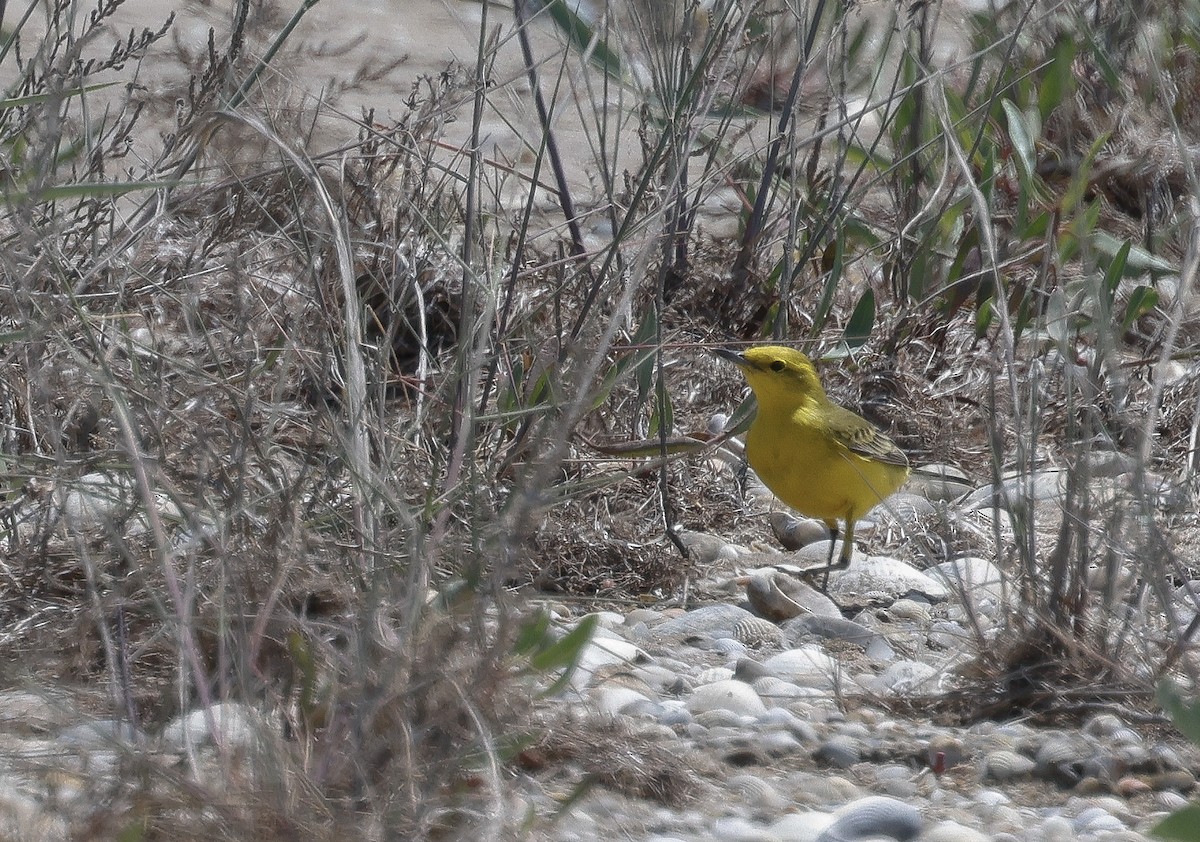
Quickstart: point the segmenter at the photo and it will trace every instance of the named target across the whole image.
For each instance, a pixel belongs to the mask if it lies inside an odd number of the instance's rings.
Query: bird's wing
[[[909,464],[907,457],[887,436],[867,421],[851,411],[833,403],[832,408],[833,413],[830,426],[833,433],[840,443],[855,454],[884,463],[907,468]]]

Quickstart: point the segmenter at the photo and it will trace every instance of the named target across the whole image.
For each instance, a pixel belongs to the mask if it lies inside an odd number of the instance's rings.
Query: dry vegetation
[[[522,697],[550,675],[528,652],[550,647],[551,632],[533,641],[520,588],[593,599],[675,598],[692,565],[671,539],[679,526],[745,542],[765,539],[764,519],[744,515],[737,485],[699,458],[615,460],[596,447],[706,429],[710,415],[738,405],[741,382],[702,352],[702,344],[780,337],[844,357],[825,371],[830,392],[889,429],[915,462],[956,463],[982,484],[1001,471],[1078,465],[1081,449],[1120,451],[1186,499],[1193,483],[1196,425],[1194,262],[1197,41],[1194,4],[1152,4],[1134,21],[1119,3],[1020,4],[977,22],[980,54],[943,77],[924,73],[938,3],[901,4],[898,47],[854,39],[863,19],[834,12],[780,44],[781,10],[766,2],[676,21],[684,34],[618,51],[642,71],[632,92],[640,165],[599,177],[598,197],[573,197],[618,233],[599,246],[572,237],[534,248],[527,235],[547,211],[499,202],[512,170],[444,150],[446,121],[465,119],[490,90],[470,66],[418,81],[400,119],[363,114],[345,146],[322,154],[306,143],[323,114],[288,112],[292,94],[263,69],[303,59],[280,34],[288,16],[270,4],[242,7],[231,33],[199,55],[176,50],[184,84],[157,97],[136,89],[100,117],[85,86],[123,76],[172,31],[138,33],[109,55],[96,30],[113,6],[71,23],[67,1],[52,11],[51,37],[29,40],[7,10],[0,64],[11,83],[0,106],[0,667],[6,686],[67,689],[88,712],[127,718],[151,733],[175,715],[219,699],[252,702],[283,724],[267,775],[243,778],[220,793],[134,756],[125,789],[79,838],[99,838],[138,824],[148,838],[236,838],[468,836],[494,819],[510,764],[531,773],[582,757],[577,737],[525,721]],[[1064,684],[1102,694],[1190,664],[1183,639],[1157,641],[1169,654],[1128,675],[1094,611],[1159,599],[1191,577],[1196,515],[1135,488],[1127,504],[1150,524],[1115,551],[1144,558],[1136,589],[1107,594],[1108,604],[1055,601],[1051,587],[1031,587],[1030,621],[1014,621],[1013,649],[980,666],[981,711],[996,716],[1018,673],[1032,696]],[[1114,537],[1086,515],[1086,476],[1074,512],[1085,524],[1009,561],[1030,576],[1055,547],[1084,570]],[[663,779],[611,763],[601,783],[677,802],[691,792],[688,770]],[[703,234],[718,190],[733,190],[741,208],[736,242]],[[804,124],[782,123],[784,145],[757,144],[751,129],[790,113],[791,94],[816,91]],[[148,119],[170,126],[156,160],[133,162],[126,140]],[[546,185],[556,138],[532,153]],[[840,102],[883,102],[861,122]],[[389,70],[365,64],[352,85]],[[804,66],[808,28],[821,47]],[[1026,667],[1066,657],[1060,671]],[[610,80],[640,74],[609,64]],[[960,530],[944,546],[972,548]]]

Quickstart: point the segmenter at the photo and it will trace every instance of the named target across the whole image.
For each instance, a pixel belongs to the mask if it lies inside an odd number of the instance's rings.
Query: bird
[[[741,353],[715,348],[718,356],[740,367],[758,401],[758,411],[746,435],[745,458],[764,484],[782,501],[803,515],[823,521],[831,533],[830,553],[821,590],[828,585],[829,571],[850,566],[855,524],[860,517],[899,488],[909,476],[909,460],[896,444],[870,422],[828,399],[812,361],[800,351],[785,346],[754,346]],[[839,561],[832,560],[840,521],[846,525]]]

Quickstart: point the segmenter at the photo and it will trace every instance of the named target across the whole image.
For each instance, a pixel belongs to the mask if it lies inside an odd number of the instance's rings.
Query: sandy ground
[[[509,210],[522,206],[542,135],[510,5],[468,0],[364,0],[350,5],[320,0],[307,13],[265,76],[250,113],[268,112],[266,122],[287,144],[313,155],[353,142],[363,110],[373,110],[375,123],[386,125],[403,116],[415,87],[422,95],[448,71],[467,84],[475,68],[481,34],[489,45],[488,90],[480,127],[480,150],[488,170],[482,182],[493,195],[483,200]],[[620,186],[622,171],[636,170],[643,156],[635,108],[646,99],[633,83],[615,87],[575,49],[566,48],[561,33],[544,13],[531,26],[533,52],[552,113],[552,126],[574,202],[583,211],[601,211],[611,200],[601,188],[606,181]],[[158,29],[173,12],[174,27],[137,68],[126,68],[113,77],[122,84],[92,96],[91,113],[98,113],[98,102],[117,103],[131,77],[139,87],[131,94],[148,104],[135,136],[129,178],[139,178],[135,160],[155,161],[163,133],[173,131],[177,101],[186,95],[189,77],[203,68],[211,29],[218,51],[229,43],[233,3],[180,3],[169,0],[125,0],[93,49],[96,56],[143,28]],[[734,235],[744,200],[730,177],[742,161],[761,157],[775,118],[744,114],[722,132],[736,145],[723,155],[725,170],[708,175],[703,202],[705,231],[716,237]],[[448,103],[440,159],[448,168],[463,172],[471,135],[471,87],[463,83],[456,101]],[[247,55],[259,57],[300,6],[295,0],[252,4]],[[208,163],[227,164],[234,157],[251,166],[273,158],[268,145],[225,123],[225,143],[211,143]],[[964,0],[940,5],[936,60],[944,66],[963,51],[965,41],[957,35]],[[854,14],[871,22],[877,43],[894,29],[890,3],[872,2],[857,5]],[[786,47],[774,53],[779,65],[752,68],[764,85],[779,85],[797,64],[794,51]],[[830,84],[818,55],[806,77],[802,105],[827,101]],[[610,19],[618,22],[611,37],[627,39],[635,54],[641,31],[629,24],[627,11],[617,8]],[[551,227],[561,218],[554,190],[539,190],[537,205]],[[603,213],[597,213],[583,224],[584,232],[605,238],[611,230]],[[22,31],[27,46],[47,25],[40,9]],[[797,34],[780,28],[769,36],[778,44],[795,44]],[[13,61],[0,65],[0,83],[11,80]],[[862,142],[878,129],[867,122],[857,128]],[[10,29],[22,12],[10,6],[4,25]],[[547,166],[538,177],[543,186],[553,183]],[[81,20],[90,7],[81,2],[77,7]],[[696,136],[691,148],[703,148],[703,137]]]
[[[422,94],[446,72],[455,73],[466,83],[474,69],[485,8],[478,0],[364,0],[351,5],[322,0],[308,11],[265,77],[259,103],[273,110],[269,123],[283,137],[314,155],[353,141],[364,110],[373,110],[376,124],[387,124],[402,117],[414,88]],[[228,42],[233,4],[175,3],[168,0],[127,0],[113,16],[94,52],[99,55],[134,31],[159,28],[172,12],[176,17],[170,33],[137,68],[127,68],[116,77],[124,83],[133,77],[141,88],[133,94],[150,104],[136,135],[134,155],[150,161],[161,146],[160,133],[172,130],[173,102],[185,95],[189,74],[203,66],[211,28],[219,49]],[[540,133],[510,6],[489,5],[485,35],[496,49],[489,51],[489,89],[480,129],[482,155],[495,168],[493,183],[507,205],[524,196],[520,181],[509,176],[510,169],[531,163]],[[582,121],[595,119],[592,106],[577,107],[588,95],[562,89],[553,104],[555,133],[567,160],[566,173],[574,191],[589,192],[596,169]],[[578,82],[584,63],[577,52],[566,51],[553,25],[542,16],[532,28],[534,53],[550,74],[565,76],[568,86]],[[249,27],[248,52],[259,57],[297,9],[297,2],[256,5]],[[446,124],[443,137],[445,161],[462,168],[471,130],[471,91],[464,87]],[[37,11],[22,33],[26,44],[46,28],[43,12]],[[124,85],[102,94],[112,104],[121,97]],[[14,70],[11,62],[0,68],[0,80],[9,81]],[[18,13],[10,7],[4,24],[11,29]],[[247,163],[262,154],[260,149],[246,148]],[[554,196],[547,191],[542,204],[550,206]],[[227,145],[219,154],[231,155]]]
[[[268,114],[263,123],[292,147],[313,156],[354,143],[364,111],[372,110],[375,124],[386,126],[403,117],[414,91],[425,98],[445,73],[455,74],[459,89],[455,98],[445,104],[440,160],[450,169],[465,171],[471,133],[471,87],[482,27],[489,44],[488,95],[479,130],[492,204],[519,207],[527,195],[526,182],[512,175],[518,169],[529,171],[541,133],[510,7],[471,0],[365,0],[350,5],[320,0],[305,15],[262,79],[262,87],[242,114]],[[211,30],[218,52],[228,47],[233,3],[180,3],[169,0],[125,0],[85,54],[99,57],[144,29],[158,30],[173,13],[173,27],[140,64],[92,81],[117,81],[117,85],[88,95],[89,122],[131,97],[146,104],[134,134],[125,177],[141,180],[162,149],[162,135],[174,130],[178,103],[186,96],[189,79],[204,67]],[[577,202],[593,207],[595,164],[582,121],[595,118],[586,96],[569,90],[586,64],[577,52],[567,51],[555,29],[543,16],[531,29],[534,55],[568,87],[552,93],[555,134],[566,159],[566,175]],[[211,139],[201,164],[262,166],[279,158],[250,128],[225,121],[218,130],[226,136]],[[246,55],[257,60],[300,7],[296,0],[252,4]],[[21,55],[28,60],[49,25],[45,8],[38,6],[21,29]],[[10,89],[18,69],[13,53],[0,64],[0,85]],[[2,24],[10,33],[29,8],[9,5]],[[94,3],[74,6],[74,31],[80,32]],[[557,205],[553,190],[538,195],[538,207],[552,212]],[[620,148],[637,150],[631,141]]]

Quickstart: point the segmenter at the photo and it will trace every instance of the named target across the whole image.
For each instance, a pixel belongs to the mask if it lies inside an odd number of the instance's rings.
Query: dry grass
[[[1168,298],[1119,335],[1081,319],[1068,340],[1047,339],[1056,295],[1075,294],[1100,271],[1076,253],[1049,273],[1035,257],[1058,241],[1013,233],[1023,196],[1011,172],[992,191],[994,219],[966,221],[956,235],[904,219],[911,197],[950,204],[951,189],[906,179],[901,157],[856,183],[845,144],[803,142],[774,179],[728,115],[691,102],[668,114],[663,99],[639,108],[642,166],[604,184],[619,236],[576,259],[570,235],[528,245],[533,206],[515,211],[499,197],[514,168],[488,161],[486,178],[441,145],[450,118],[467,119],[477,91],[467,68],[420,82],[399,118],[363,115],[336,153],[315,154],[313,125],[328,126],[333,110],[284,109],[293,93],[275,81],[243,100],[229,82],[255,72],[242,38],[263,49],[283,20],[268,4],[208,54],[177,54],[191,83],[181,101],[135,101],[98,130],[86,155],[61,156],[62,126],[82,124],[72,88],[51,72],[86,53],[86,39],[25,67],[22,92],[54,96],[0,109],[0,310],[0,539],[0,670],[14,686],[70,687],[78,708],[156,729],[176,715],[221,699],[265,710],[277,735],[260,757],[234,758],[225,789],[136,752],[79,837],[102,838],[139,825],[147,838],[470,837],[505,814],[505,776],[571,769],[572,779],[675,805],[694,797],[696,777],[651,743],[528,716],[529,701],[547,682],[518,650],[528,606],[511,594],[514,585],[596,600],[675,599],[695,564],[671,540],[680,527],[747,543],[767,538],[766,520],[743,512],[735,474],[700,459],[614,461],[594,445],[656,438],[656,425],[694,432],[741,401],[741,379],[703,351],[704,344],[759,340],[780,331],[809,349],[834,350],[869,288],[879,301],[865,346],[822,371],[832,396],[885,426],[916,462],[952,462],[983,484],[1003,469],[1076,464],[1080,448],[1101,441],[1149,456],[1144,465],[1165,472],[1193,461],[1195,377],[1179,377],[1158,396],[1149,361],[1187,345],[1200,329],[1192,315],[1173,323]],[[1067,686],[1081,702],[1141,686],[1120,669],[1089,603],[1062,624],[1040,589],[1028,587],[1036,622],[1013,625],[973,679],[983,691],[970,714],[1029,713]],[[1115,152],[1093,187],[1105,231],[1137,230],[1133,206],[1161,208],[1181,195],[1182,161],[1119,177]],[[119,200],[96,188],[54,193],[47,188],[111,182],[122,141],[141,119],[175,110],[179,121],[137,189]],[[956,250],[977,223],[1011,237],[997,322],[979,331],[985,259],[976,247],[974,279],[949,280]],[[705,191],[731,186],[743,203],[741,244],[707,238],[696,221]],[[705,151],[703,189],[687,190],[679,173],[693,148],[658,157],[652,142],[673,120],[715,135],[677,133]],[[1098,109],[1094,86],[1045,133],[1063,149],[1089,144],[1104,127],[1081,117]],[[710,83],[708,106],[780,81],[754,62]],[[1185,253],[1180,213],[1155,210],[1153,235],[1169,258]],[[904,297],[905,265],[925,251],[943,287]],[[1191,543],[1194,515],[1156,510],[1148,533]],[[1007,555],[947,519],[940,546]],[[1053,534],[1012,566],[1028,585],[1056,545]],[[1078,565],[1102,554],[1104,525],[1093,522],[1074,545]],[[1022,300],[1041,334],[1004,327]],[[765,189],[778,205],[757,219],[748,210]],[[747,283],[730,276],[741,254],[755,254]],[[364,64],[352,85],[395,68]],[[129,45],[122,61],[136,61],[154,37]],[[761,57],[762,41],[721,54]],[[1195,74],[1186,62],[1172,70],[1184,84]],[[1168,137],[1167,119],[1138,111]],[[1149,407],[1160,412],[1152,430],[1140,421]]]

